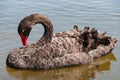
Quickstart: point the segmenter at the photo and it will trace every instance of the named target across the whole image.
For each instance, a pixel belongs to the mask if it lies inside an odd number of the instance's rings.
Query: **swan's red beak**
[[[20,35],[22,42],[23,46],[27,46],[28,41],[28,37],[24,36],[22,32]]]

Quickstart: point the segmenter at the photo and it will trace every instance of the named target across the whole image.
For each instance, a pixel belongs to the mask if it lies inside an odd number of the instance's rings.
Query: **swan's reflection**
[[[91,64],[85,65],[75,66],[62,68],[49,70],[42,70],[38,71],[28,70],[20,70],[12,69],[8,67],[7,66],[6,70],[10,77],[12,77],[16,79],[23,80],[90,80],[88,79],[92,80],[96,79],[97,72],[98,73],[102,71],[109,71],[110,69],[111,61],[116,61],[116,60],[115,56],[111,53],[107,55],[94,60]]]

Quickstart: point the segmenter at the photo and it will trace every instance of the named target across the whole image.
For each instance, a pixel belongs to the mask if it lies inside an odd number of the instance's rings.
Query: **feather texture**
[[[32,27],[34,25],[38,23],[41,23],[45,29],[45,31],[41,39],[39,40],[35,43],[31,44],[26,47],[22,48],[16,48],[10,51],[10,53],[9,53],[6,61],[7,65],[14,68],[31,69],[45,69],[62,67],[67,66],[82,64],[86,64],[90,63],[93,59],[93,58],[102,56],[107,54],[115,47],[117,40],[116,38],[113,38],[109,36],[106,36],[105,33],[100,33],[95,29],[94,28],[90,30],[89,27],[86,27],[82,30],[78,30],[77,24],[73,26],[75,27],[71,30],[53,34],[53,28],[52,24],[49,19],[45,16],[40,14],[33,14],[31,15],[26,17],[20,22],[19,27],[22,28]]]

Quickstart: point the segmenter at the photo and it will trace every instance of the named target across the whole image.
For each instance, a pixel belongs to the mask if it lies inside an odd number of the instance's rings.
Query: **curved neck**
[[[45,16],[40,14],[32,14],[34,15],[30,15],[34,17],[34,19],[33,20],[35,24],[32,25],[34,25],[38,23],[41,23],[44,27],[44,33],[42,37],[37,43],[44,44],[48,43],[52,40],[53,32],[53,26],[49,19]]]
[[[31,15],[26,17],[21,21],[21,25],[23,25],[23,27],[32,28],[32,26],[34,26],[36,24],[41,23],[43,25],[44,29],[45,30],[43,35],[41,39],[39,40],[38,40],[37,44],[39,45],[43,45],[50,42],[52,38],[53,34],[53,26],[49,19],[45,16],[41,14],[33,14]]]

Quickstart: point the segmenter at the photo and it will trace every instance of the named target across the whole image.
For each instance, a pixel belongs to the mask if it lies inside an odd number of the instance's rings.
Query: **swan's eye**
[[[32,28],[26,28],[28,29],[23,30],[25,29],[22,30],[23,35],[27,37],[29,36],[31,29]]]
[[[23,35],[27,37],[28,37],[28,32],[24,30],[22,30]]]

